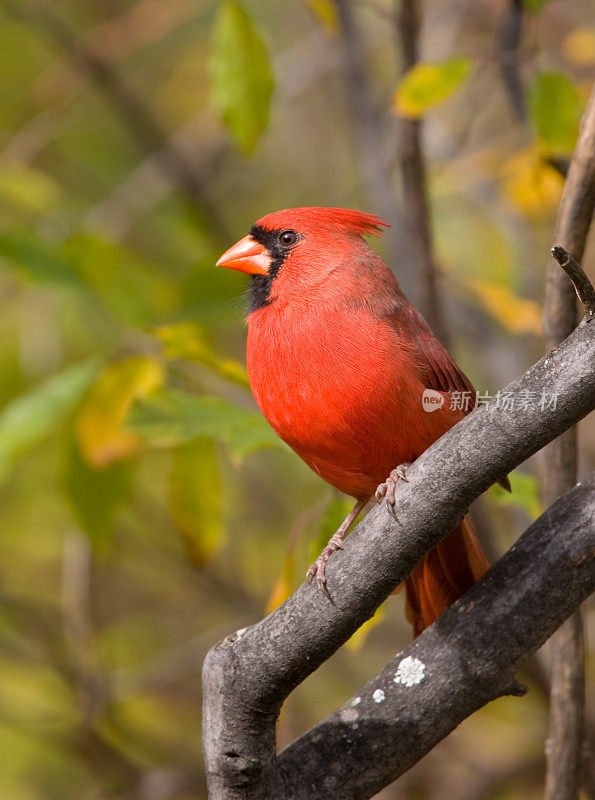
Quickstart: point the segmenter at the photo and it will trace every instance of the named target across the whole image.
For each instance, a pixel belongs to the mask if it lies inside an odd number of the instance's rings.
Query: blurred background
[[[408,133],[422,124],[433,257],[439,278],[434,292],[397,234],[373,242],[394,268],[410,298],[421,305],[481,394],[493,394],[542,355],[541,313],[546,266],[565,174],[595,71],[595,22],[591,0],[427,0],[418,40],[420,65],[405,46],[392,0],[313,0],[214,2],[203,0],[0,0],[0,796],[5,800],[199,800],[205,797],[200,738],[200,667],[208,647],[230,632],[259,620],[301,583],[306,568],[341,519],[349,502],[320,480],[276,439],[253,405],[244,368],[246,276],[213,267],[218,256],[264,214],[283,207],[317,204],[361,208],[398,223]],[[378,796],[388,800],[535,798],[542,796],[548,646],[521,677],[532,689],[524,699],[499,699],[469,719],[405,776]],[[371,622],[289,697],[278,724],[282,747],[350,696],[410,639],[401,595],[389,599]],[[538,458],[513,473],[511,497],[493,488],[474,509],[478,533],[492,559],[506,550],[541,511]],[[581,426],[581,474],[595,466],[595,428],[589,420]],[[595,254],[592,236],[583,265],[593,277]],[[593,651],[587,660],[593,701]]]

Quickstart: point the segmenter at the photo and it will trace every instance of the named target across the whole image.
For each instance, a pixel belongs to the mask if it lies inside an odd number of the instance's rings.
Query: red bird
[[[362,237],[366,234],[378,235],[385,223],[374,215],[342,209],[313,207],[282,210],[263,217],[251,229],[249,234],[224,253],[216,264],[251,274],[247,348],[247,367],[253,394],[262,412],[277,434],[322,478],[358,502],[307,573],[309,581],[315,574],[320,588],[325,591],[325,567],[329,557],[341,544],[352,522],[373,496],[394,508],[394,487],[409,464],[466,414],[450,408],[450,391],[475,393],[470,382],[436,338],[420,313],[407,301],[390,269]],[[407,616],[417,636],[486,571],[489,565],[475,537],[467,517],[416,565],[406,582]],[[439,392],[445,400],[440,408],[429,413],[422,407],[422,395],[427,388]]]

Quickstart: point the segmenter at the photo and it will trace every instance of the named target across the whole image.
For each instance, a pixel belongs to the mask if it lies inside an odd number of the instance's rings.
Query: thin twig
[[[585,674],[584,660],[585,656],[582,614],[579,607],[551,639],[552,654],[549,731],[545,747],[546,761],[546,777],[544,797],[548,800],[576,800],[579,796],[582,779],[582,754],[584,734]]]
[[[595,290],[581,266],[565,249],[560,246],[554,246],[551,250],[552,255],[568,275],[572,282],[577,296],[584,308],[586,318],[591,319],[595,314]]]
[[[552,248],[552,254],[568,275],[561,271],[552,261],[548,271],[544,312],[544,331],[548,350],[560,342],[575,325],[577,317],[575,292],[590,310],[594,291],[576,260],[582,258],[595,204],[595,89],[582,121],[581,132],[570,166],[558,215],[555,237],[562,244]],[[546,751],[546,800],[577,800],[580,790],[584,715],[585,681],[583,625],[580,609],[553,637],[550,706],[550,721]],[[544,501],[547,506],[564,494],[575,483],[577,475],[578,447],[576,427],[567,431],[546,449],[543,482]],[[566,250],[573,254],[572,262]]]
[[[496,56],[499,60],[502,79],[512,108],[517,118],[522,122],[526,122],[526,112],[524,92],[519,67],[519,47],[521,39],[523,16],[523,0],[509,0],[509,4],[505,9],[501,25],[496,38]]]
[[[394,188],[385,137],[384,113],[374,104],[364,62],[363,49],[350,0],[334,0],[340,24],[340,42],[343,58],[347,100],[353,124],[364,191],[371,205],[392,226],[386,234],[392,264],[399,267],[399,275],[405,290],[414,302],[419,304],[419,291],[417,277],[409,262],[408,253],[408,241],[403,230],[402,213]]]
[[[448,346],[448,338],[437,280],[437,273],[432,245],[430,214],[427,192],[427,177],[422,142],[422,120],[402,118],[399,122],[399,135],[398,158],[401,172],[405,229],[409,240],[409,257],[414,273],[420,276],[421,290],[421,309],[440,340]],[[420,7],[419,0],[400,0],[400,10],[396,27],[401,56],[403,74],[413,67],[419,59]]]
[[[581,132],[569,170],[560,206],[554,239],[580,262],[582,257],[595,204],[595,88],[582,121]],[[547,350],[551,349],[567,336],[576,323],[576,302],[574,288],[568,276],[561,272],[557,264],[552,261],[548,268],[545,297],[544,320],[545,346]]]

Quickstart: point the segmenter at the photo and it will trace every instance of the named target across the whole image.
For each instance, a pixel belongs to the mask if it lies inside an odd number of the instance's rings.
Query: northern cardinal
[[[309,580],[315,575],[319,586],[325,593],[325,566],[331,554],[338,549],[352,522],[372,497],[385,498],[393,510],[395,482],[406,477],[406,467],[467,412],[452,409],[450,391],[466,392],[475,399],[472,385],[434,335],[419,311],[408,302],[390,269],[364,239],[363,234],[377,234],[386,223],[374,215],[345,209],[312,207],[282,210],[260,218],[246,236],[226,251],[216,264],[251,274],[247,346],[247,366],[252,391],[260,409],[277,434],[323,479],[358,501],[308,572]],[[445,608],[465,593],[489,566],[467,518],[418,563],[406,581],[406,611],[416,636],[436,619]],[[422,396],[426,389],[438,391],[445,402],[431,413],[423,409]]]

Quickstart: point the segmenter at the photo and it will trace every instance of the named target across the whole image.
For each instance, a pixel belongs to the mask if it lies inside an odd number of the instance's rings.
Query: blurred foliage
[[[539,495],[539,491],[537,482],[534,476],[521,472],[517,470],[510,474],[509,477],[512,491],[509,492],[499,485],[496,484],[490,488],[490,493],[498,503],[505,505],[519,506],[525,510],[532,520],[536,519],[543,511]]]
[[[528,106],[531,120],[542,148],[550,154],[569,153],[574,147],[578,134],[578,127],[585,106],[580,93],[565,75],[558,73],[539,73],[529,87]],[[552,109],[556,109],[556,113],[552,115]]]
[[[265,129],[269,119],[269,105],[273,87],[273,77],[266,48],[251,18],[242,5],[234,0],[224,0],[219,7],[213,35],[213,48],[211,66],[213,99],[226,125],[245,154],[249,155],[253,153],[258,139]]]
[[[535,145],[512,155],[505,163],[503,171],[503,191],[509,201],[528,217],[534,218],[538,221],[543,218],[544,212],[554,213],[560,203],[564,184],[564,180],[558,169],[546,160]]]
[[[518,297],[508,287],[481,280],[470,280],[465,283],[473,291],[484,308],[507,330],[515,334],[524,334],[528,333],[539,334],[541,330],[541,310],[539,305],[533,300]]]
[[[5,406],[0,417],[0,478],[8,475],[18,457],[34,447],[39,441],[53,432],[56,428],[75,408],[97,372],[96,363],[93,361],[69,367],[53,375],[31,389],[22,393]]]
[[[98,467],[106,466],[114,462],[131,458],[136,454],[140,446],[140,441],[134,433],[121,426],[127,417],[134,400],[142,397],[162,384],[164,379],[163,369],[160,363],[152,359],[140,356],[135,356],[110,365],[98,377],[82,403],[75,422],[75,433],[82,455],[91,466]]]
[[[0,107],[0,487],[2,511],[0,527],[0,797],[10,800],[196,800],[205,796],[200,754],[200,666],[212,643],[276,607],[300,584],[308,566],[351,505],[312,474],[271,431],[251,400],[244,363],[245,277],[214,268],[215,259],[265,212],[293,205],[335,205],[378,210],[362,184],[335,4],[331,1],[95,0],[1,1]],[[382,109],[386,143],[397,142],[399,114],[423,120],[436,257],[454,354],[480,391],[494,393],[538,357],[545,268],[563,179],[595,68],[595,33],[589,18],[590,0],[528,0],[518,61],[526,119],[514,114],[494,45],[502,20],[502,4],[425,2],[420,64],[399,80],[391,0],[363,0],[352,6],[375,106]],[[498,700],[469,720],[381,797],[387,798],[539,798],[546,709],[538,684],[527,698]],[[289,698],[278,724],[280,746],[284,746],[369,679],[410,637],[401,594],[388,599],[376,616]],[[502,552],[540,511],[536,458],[512,475],[513,494],[491,489],[484,502],[491,551]],[[588,421],[582,427],[584,471],[595,462],[595,433]],[[56,40],[43,8],[76,37],[74,51]],[[102,82],[76,59],[82,47],[103,65]],[[408,291],[413,285],[404,265],[392,265]],[[584,266],[593,269],[592,245]]]
[[[136,404],[127,419],[127,432],[137,433],[148,443],[156,447],[170,447],[193,440],[197,437],[211,437],[225,444],[232,459],[238,462],[246,455],[264,446],[283,446],[260,414],[227,402],[224,398],[205,396],[199,397],[172,389],[158,391]]]
[[[209,340],[209,334],[204,327],[192,322],[183,322],[177,324],[161,326],[155,329],[155,334],[163,344],[166,356],[171,359],[185,359],[193,361],[210,368],[223,377],[246,388],[250,388],[246,370],[239,362],[229,358],[223,359],[215,353]]]
[[[170,482],[171,510],[172,518],[180,530],[186,543],[192,563],[199,567],[205,566],[215,550],[222,548],[225,543],[226,533],[223,523],[221,508],[223,497],[215,442],[210,438],[194,438],[185,444],[178,446],[174,451]]]
[[[397,89],[394,100],[395,110],[403,116],[408,117],[419,118],[435,106],[450,96],[461,84],[470,73],[472,66],[471,59],[464,57],[453,57],[437,63],[419,63],[410,69],[402,79]]]

